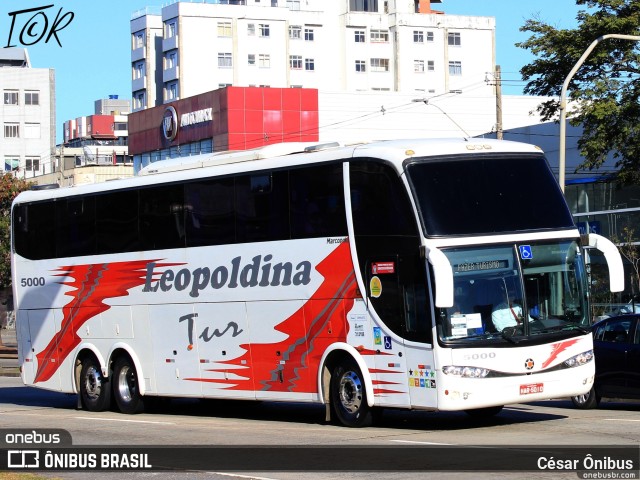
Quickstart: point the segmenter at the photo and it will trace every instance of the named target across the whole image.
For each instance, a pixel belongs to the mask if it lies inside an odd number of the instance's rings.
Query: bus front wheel
[[[108,382],[102,374],[99,363],[94,357],[90,356],[82,360],[79,389],[83,407],[89,411],[98,412],[108,409],[110,405],[111,394]]]
[[[372,425],[373,421],[373,413],[367,402],[364,380],[361,372],[356,362],[351,357],[340,362],[333,368],[330,385],[331,398],[331,402],[335,415],[342,424],[349,427],[364,427]]]
[[[584,394],[571,397],[574,406],[580,409],[590,409],[597,408],[600,402],[600,400],[593,386],[588,392]]]
[[[143,399],[139,390],[139,379],[135,367],[130,359],[122,355],[115,361],[112,378],[113,394],[117,405],[120,412],[127,414],[135,414],[143,411],[144,407]]]

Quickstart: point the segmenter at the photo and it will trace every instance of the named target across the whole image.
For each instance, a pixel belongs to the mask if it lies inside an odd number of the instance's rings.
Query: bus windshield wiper
[[[590,331],[589,329],[577,324],[568,324],[562,329],[565,330],[577,330],[583,333],[589,333]]]
[[[514,338],[516,331],[516,327],[506,327],[500,332],[502,337],[502,338],[514,344],[518,344],[519,340],[515,338]]]

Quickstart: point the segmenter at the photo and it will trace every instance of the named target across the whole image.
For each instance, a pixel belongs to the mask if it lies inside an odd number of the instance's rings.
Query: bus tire
[[[341,361],[333,368],[330,382],[331,404],[334,412],[338,420],[344,425],[350,427],[364,427],[372,425],[373,421],[373,413],[367,402],[365,386],[362,374],[355,360],[350,357]]]
[[[475,418],[489,418],[494,416],[498,414],[503,410],[503,406],[494,406],[492,407],[488,407],[480,408],[465,410],[465,413]]]
[[[575,407],[581,409],[593,409],[598,407],[600,400],[593,386],[588,392],[584,394],[570,397]]]
[[[132,361],[126,356],[119,356],[114,363],[112,378],[113,393],[116,404],[121,413],[128,414],[134,414],[141,413],[144,409],[144,402],[139,390],[139,382],[138,375]]]
[[[83,407],[88,411],[97,412],[105,411],[110,407],[111,397],[111,393],[110,386],[106,378],[102,374],[98,361],[93,356],[89,356],[82,359],[82,364],[79,381],[79,391]]]

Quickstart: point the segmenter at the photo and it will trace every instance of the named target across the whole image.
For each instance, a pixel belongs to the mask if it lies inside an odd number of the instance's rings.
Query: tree
[[[11,205],[14,198],[21,192],[30,188],[31,183],[16,178],[10,173],[0,174],[0,287],[11,287],[10,242],[10,221]]]
[[[600,167],[610,153],[615,159],[620,182],[640,184],[640,42],[616,39],[607,39],[598,45],[572,79],[567,92],[568,98],[574,106],[567,116],[571,124],[583,127],[583,135],[577,143],[584,160],[581,168],[589,170]],[[531,51],[538,58],[521,69],[522,77],[527,83],[523,91],[528,94],[559,97],[565,78],[587,48],[597,38],[606,34],[640,35],[640,0],[576,0],[576,5],[585,6],[587,10],[580,10],[577,16],[578,27],[574,29],[558,29],[538,19],[528,19],[520,31],[532,33],[531,37],[517,46]],[[538,109],[544,120],[555,119],[559,112],[559,98],[543,102]]]

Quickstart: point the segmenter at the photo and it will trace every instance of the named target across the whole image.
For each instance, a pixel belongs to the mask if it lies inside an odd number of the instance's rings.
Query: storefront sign
[[[198,111],[186,113],[181,115],[181,119],[180,126],[183,127],[205,122],[212,121],[212,108],[206,108]]]

